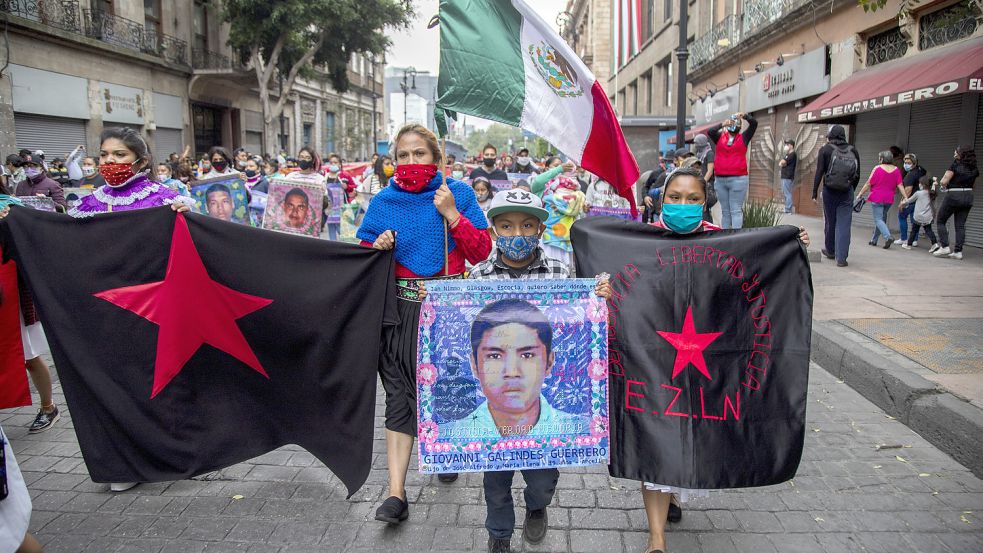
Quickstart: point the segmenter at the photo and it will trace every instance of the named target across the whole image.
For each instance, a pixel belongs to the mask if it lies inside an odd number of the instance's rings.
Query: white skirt
[[[9,494],[4,500],[0,501],[0,552],[14,552],[21,546],[28,529],[32,508],[30,496],[15,458],[12,449],[8,443],[0,427],[0,438],[3,442],[5,457],[6,475]]]
[[[709,496],[710,490],[706,489],[693,489],[681,488],[652,483],[648,482],[644,482],[645,489],[651,491],[669,493],[677,495],[680,503],[685,503],[694,498],[701,498]]]
[[[24,353],[25,361],[33,359],[49,351],[46,339],[41,323],[37,322],[29,326],[25,325],[23,314],[20,312],[20,327]]]

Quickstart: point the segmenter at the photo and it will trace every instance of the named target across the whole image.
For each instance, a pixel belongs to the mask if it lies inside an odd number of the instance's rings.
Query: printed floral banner
[[[420,471],[425,473],[470,472],[607,464],[609,456],[607,326],[608,311],[605,302],[594,294],[595,279],[570,279],[562,280],[464,280],[427,282],[428,295],[421,308],[417,372]]]
[[[606,207],[602,206],[591,206],[587,214],[589,216],[611,216],[623,219],[641,222],[641,215],[633,217],[629,208]]]

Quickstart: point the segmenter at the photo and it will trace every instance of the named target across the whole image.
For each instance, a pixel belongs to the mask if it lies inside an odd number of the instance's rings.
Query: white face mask
[[[96,168],[91,166],[83,166],[82,169],[83,175],[87,176],[91,176],[95,174],[96,172]]]
[[[529,157],[517,157],[516,160],[517,164],[522,166],[526,166],[531,164],[531,158]]]

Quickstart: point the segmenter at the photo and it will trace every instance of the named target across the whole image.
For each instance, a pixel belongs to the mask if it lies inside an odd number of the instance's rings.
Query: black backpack
[[[859,175],[859,168],[853,146],[849,144],[843,144],[841,145],[833,145],[829,166],[824,178],[824,185],[834,191],[842,192],[849,190],[853,185]]]

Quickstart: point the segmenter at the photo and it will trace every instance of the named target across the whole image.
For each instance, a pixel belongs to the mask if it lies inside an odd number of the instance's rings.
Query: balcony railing
[[[718,54],[779,23],[790,13],[809,3],[808,0],[744,0],[742,13],[730,15],[716,25],[706,34],[700,37],[690,44],[690,56],[688,66],[690,70],[697,68],[715,58]]]
[[[82,29],[79,16],[79,5],[77,0],[0,0],[0,11],[5,13],[70,32],[81,33]]]
[[[713,59],[720,51],[734,47],[741,39],[741,16],[731,14],[713,26],[708,33],[693,41],[689,46],[690,55],[688,64],[690,69],[698,67]]]
[[[161,36],[160,43],[161,47],[160,54],[165,59],[172,62],[184,65],[188,65],[188,46],[187,42],[172,36],[165,34]]]
[[[144,38],[144,27],[138,23],[112,14],[102,10],[82,9],[85,32],[86,36],[121,47],[139,51],[155,52],[156,45],[153,39],[148,45]]]
[[[234,55],[230,56],[210,50],[197,48],[192,48],[192,66],[194,69],[215,70],[229,70],[241,68],[243,65],[238,56]]]

